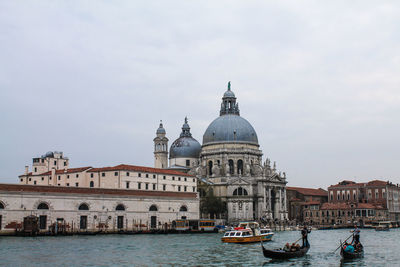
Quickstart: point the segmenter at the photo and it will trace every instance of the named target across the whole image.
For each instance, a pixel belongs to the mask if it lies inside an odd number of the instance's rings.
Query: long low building
[[[7,184],[0,184],[0,233],[9,233],[22,227],[24,217],[35,215],[38,219],[39,227],[42,231],[46,231],[57,222],[61,222],[70,231],[92,231],[103,230],[107,231],[126,230],[163,229],[170,226],[175,219],[199,219],[199,200],[196,192],[148,191],[144,190],[92,188]]]

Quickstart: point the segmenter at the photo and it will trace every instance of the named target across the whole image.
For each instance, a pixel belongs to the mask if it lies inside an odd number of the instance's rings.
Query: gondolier
[[[302,247],[307,247],[309,246],[308,239],[308,233],[312,232],[311,231],[310,228],[309,230],[305,224],[303,228],[301,231],[302,236],[302,240],[303,244]]]
[[[352,243],[355,244],[361,243],[360,242],[360,231],[357,226],[358,225],[353,226],[355,227],[353,231],[352,230],[353,234],[353,238]]]

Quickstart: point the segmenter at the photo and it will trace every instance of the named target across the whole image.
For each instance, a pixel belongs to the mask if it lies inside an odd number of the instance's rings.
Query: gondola
[[[277,259],[288,259],[298,257],[303,257],[308,251],[310,247],[309,243],[308,246],[304,247],[301,247],[300,250],[292,252],[287,252],[281,249],[277,249],[271,250],[265,249],[265,248],[262,244],[262,248],[264,256],[268,258]]]
[[[364,253],[364,251],[362,245],[361,246],[361,250],[357,252],[346,252],[343,248],[343,244],[341,247],[341,251],[340,253],[343,259],[354,259],[363,257]]]

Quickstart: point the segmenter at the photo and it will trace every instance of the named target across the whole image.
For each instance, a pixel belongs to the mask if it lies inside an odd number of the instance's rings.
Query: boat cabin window
[[[235,234],[235,232],[231,232],[230,231],[229,236],[234,236]]]
[[[241,232],[236,232],[235,236],[241,236]]]
[[[243,232],[242,236],[251,236],[250,232]]]
[[[228,232],[224,234],[225,238],[227,235],[228,237],[230,233]]]

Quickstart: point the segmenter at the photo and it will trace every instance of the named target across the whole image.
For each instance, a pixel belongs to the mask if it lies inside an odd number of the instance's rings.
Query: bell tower
[[[154,167],[157,168],[168,168],[168,139],[166,136],[166,132],[164,128],[163,127],[162,121],[160,121],[160,123],[159,127],[156,132],[156,137],[153,139],[154,143]]]

